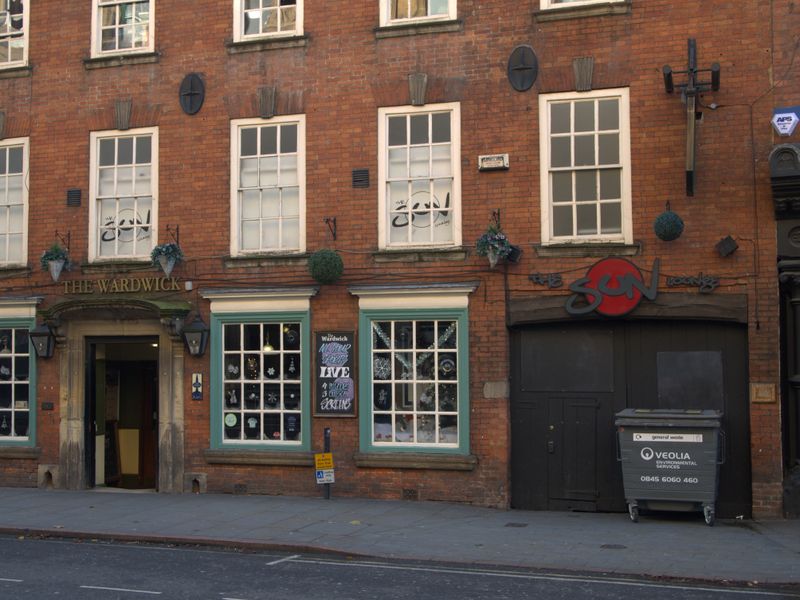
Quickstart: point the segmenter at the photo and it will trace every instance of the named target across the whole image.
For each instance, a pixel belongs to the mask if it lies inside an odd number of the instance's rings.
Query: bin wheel
[[[635,523],[638,522],[639,516],[639,511],[638,506],[632,504],[628,504],[628,510],[631,521]]]
[[[715,522],[715,509],[711,506],[705,506],[703,510],[704,514],[705,523],[709,526],[713,526]]]

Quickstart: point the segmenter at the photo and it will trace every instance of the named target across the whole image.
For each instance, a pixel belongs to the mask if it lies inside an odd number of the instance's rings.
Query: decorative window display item
[[[224,398],[223,443],[262,444],[266,441],[290,444],[302,442],[301,419],[302,412],[301,353],[301,324],[297,322],[278,322],[274,323],[226,323],[222,325],[223,351],[222,360]]]

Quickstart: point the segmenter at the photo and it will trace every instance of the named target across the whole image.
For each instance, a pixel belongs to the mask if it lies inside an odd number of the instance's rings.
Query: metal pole
[[[331,429],[327,427],[324,430],[324,453],[331,453]],[[324,499],[329,500],[331,496],[331,483],[324,483]]]

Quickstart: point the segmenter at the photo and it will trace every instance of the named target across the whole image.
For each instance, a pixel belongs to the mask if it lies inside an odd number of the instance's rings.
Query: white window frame
[[[113,130],[98,132],[90,132],[90,192],[89,231],[88,240],[89,244],[88,253],[89,262],[138,261],[151,261],[150,255],[152,248],[157,244],[158,220],[158,201],[159,179],[158,150],[159,146],[158,127],[149,127],[125,130]],[[98,244],[98,216],[99,210],[97,196],[99,161],[99,148],[100,140],[109,138],[132,137],[144,135],[151,135],[151,194],[152,198],[150,232],[150,246],[143,246],[144,250],[135,255],[100,256]]]
[[[140,48],[130,48],[111,50],[106,51],[102,50],[102,31],[100,17],[100,13],[101,5],[105,6],[110,3],[114,4],[135,3],[141,0],[92,0],[93,4],[91,30],[91,56],[95,58],[108,56],[149,53],[154,52],[155,10],[155,0],[146,0],[149,4],[148,45]]]
[[[605,4],[622,3],[626,0],[560,0],[562,1],[554,0],[540,0],[540,9],[543,10],[582,6],[597,4]]]
[[[244,15],[245,0],[233,0],[233,22],[234,42],[242,42],[252,40],[302,36],[304,32],[303,26],[304,4],[304,0],[296,0],[296,6],[295,27],[290,30],[279,31],[272,33],[266,33],[246,35],[244,32]]]
[[[16,261],[10,261],[6,260],[0,262],[0,267],[4,267],[23,266],[27,264],[28,256],[28,231],[29,209],[29,196],[28,192],[30,183],[29,178],[30,171],[29,164],[29,138],[25,137],[11,138],[0,140],[0,148],[8,148],[18,146],[22,146],[22,159],[23,163],[22,168],[22,223],[20,259]],[[5,182],[0,180],[4,187]]]
[[[458,247],[462,243],[461,220],[461,167],[460,102],[433,104],[421,106],[403,106],[378,108],[378,153],[379,209],[378,228],[380,249],[426,248]],[[388,166],[388,120],[390,116],[421,114],[419,113],[450,112],[451,149],[452,183],[451,208],[452,216],[453,240],[441,243],[391,243],[388,228],[387,184]]]
[[[570,92],[539,95],[540,163],[540,177],[541,239],[543,245],[563,244],[608,243],[620,243],[629,244],[633,243],[632,225],[630,133],[630,104],[628,87],[596,90],[589,92]],[[621,169],[620,181],[621,203],[621,232],[613,234],[579,235],[553,237],[552,232],[552,187],[550,183],[550,104],[565,101],[595,100],[604,98],[615,98],[619,100],[619,162]]]
[[[420,17],[414,17],[398,19],[391,19],[391,3],[395,0],[380,0],[380,27],[393,26],[422,23],[430,22],[455,20],[457,17],[457,0],[447,0],[448,4],[448,10],[446,14],[442,14]]]
[[[20,36],[15,39],[23,39],[23,56],[21,60],[3,62],[0,66],[0,70],[28,66],[29,30],[29,7],[31,0],[24,0],[23,5],[23,23]],[[0,4],[4,7],[8,5],[9,0],[0,0]],[[8,40],[14,39],[10,35],[5,38]]]
[[[238,256],[272,254],[299,254],[305,252],[306,248],[306,140],[305,115],[286,115],[269,119],[255,118],[240,119],[231,121],[230,146],[231,157],[230,186],[230,212],[231,216],[230,231],[230,251],[232,256]],[[299,189],[298,209],[299,213],[299,247],[287,249],[280,248],[245,250],[241,249],[240,222],[241,212],[239,204],[239,196],[240,130],[247,127],[278,126],[284,124],[297,124],[297,173]]]

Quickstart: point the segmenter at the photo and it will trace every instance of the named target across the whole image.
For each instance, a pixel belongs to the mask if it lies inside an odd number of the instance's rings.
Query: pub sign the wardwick
[[[314,416],[333,416],[352,417],[356,416],[354,353],[355,346],[353,331],[346,332],[319,332],[315,334],[316,362],[316,393],[314,407]]]

